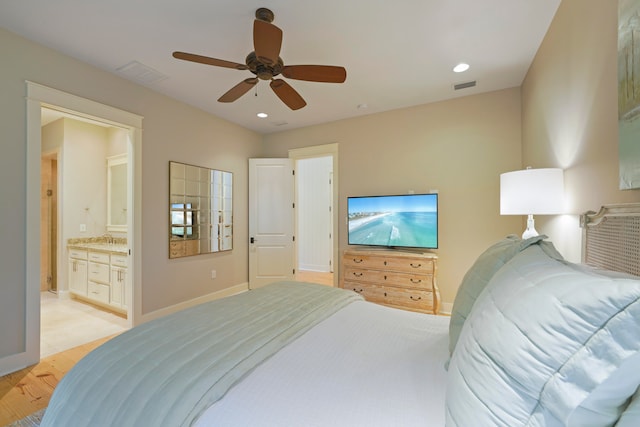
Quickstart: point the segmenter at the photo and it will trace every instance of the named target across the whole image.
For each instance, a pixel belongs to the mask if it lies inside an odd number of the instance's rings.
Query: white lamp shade
[[[560,214],[564,212],[564,189],[563,170],[558,168],[545,168],[541,169],[528,169],[500,174],[500,215],[531,215]]]

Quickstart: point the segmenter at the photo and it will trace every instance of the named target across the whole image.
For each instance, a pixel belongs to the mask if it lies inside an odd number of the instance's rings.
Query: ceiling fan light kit
[[[297,91],[284,80],[274,78],[280,75],[289,79],[314,82],[335,83],[343,83],[346,79],[346,68],[338,66],[318,65],[297,65],[285,66],[283,61],[279,56],[282,43],[282,30],[273,24],[274,15],[272,11],[266,8],[260,8],[256,10],[253,31],[254,51],[247,55],[244,64],[178,51],[172,53],[174,58],[203,64],[239,70],[250,70],[256,77],[243,80],[220,97],[217,101],[226,103],[233,102],[246,93],[261,80],[270,80],[270,86],[279,99],[291,109],[296,110],[304,107],[306,103]]]

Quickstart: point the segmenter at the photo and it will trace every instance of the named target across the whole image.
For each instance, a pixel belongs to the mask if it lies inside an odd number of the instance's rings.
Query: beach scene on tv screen
[[[357,197],[348,199],[348,214],[349,244],[356,245],[388,246],[393,247],[412,247],[437,248],[437,197],[433,195],[413,195],[406,196]]]

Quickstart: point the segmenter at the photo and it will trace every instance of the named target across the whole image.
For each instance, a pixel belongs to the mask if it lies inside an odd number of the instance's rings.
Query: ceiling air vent
[[[131,61],[131,62],[118,68],[117,71],[127,78],[143,84],[151,84],[166,79],[167,76],[137,61]]]
[[[477,83],[477,81],[471,81],[469,82],[459,83],[454,85],[454,90],[459,90],[467,88],[475,87]]]

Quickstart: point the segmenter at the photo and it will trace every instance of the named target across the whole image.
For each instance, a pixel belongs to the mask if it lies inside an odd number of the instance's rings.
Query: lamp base
[[[535,229],[534,223],[534,219],[532,214],[528,215],[527,223],[527,227],[525,231],[523,232],[522,237],[523,240],[533,237],[538,236],[539,234]]]

